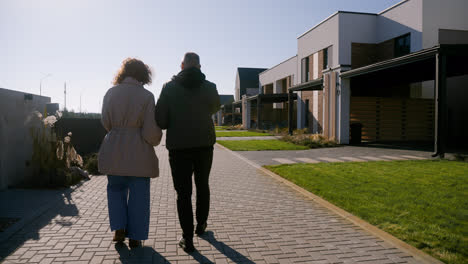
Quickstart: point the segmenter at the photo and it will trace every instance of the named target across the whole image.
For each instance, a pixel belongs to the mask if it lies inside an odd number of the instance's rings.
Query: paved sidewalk
[[[107,209],[106,188],[106,177],[93,177],[33,221],[0,245],[0,262],[11,263],[261,263],[418,263],[414,258],[369,233],[296,191],[258,170],[233,154],[216,146],[214,164],[210,180],[212,198],[208,232],[200,238],[196,237],[194,242],[198,252],[189,256],[177,246],[177,240],[181,233],[176,215],[175,198],[166,151],[162,145],[157,150],[160,161],[161,174],[160,178],[152,180],[152,192],[150,234],[143,248],[131,251],[126,247],[117,247],[111,242],[112,234],[109,229]]]

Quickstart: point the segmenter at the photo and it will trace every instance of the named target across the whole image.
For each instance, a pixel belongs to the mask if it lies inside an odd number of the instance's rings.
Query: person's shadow
[[[203,234],[200,238],[208,242],[215,247],[218,251],[222,253],[227,257],[234,263],[251,264],[256,264],[254,262],[234,249],[222,242],[217,240],[216,239],[212,231],[208,231]],[[207,259],[197,251],[191,254],[193,258],[201,263],[214,263]]]
[[[167,259],[157,252],[151,247],[144,246],[139,248],[131,249],[124,243],[116,243],[115,246],[116,251],[120,254],[120,260],[122,264],[141,263],[170,263]],[[208,242],[215,247],[218,251],[222,253],[227,257],[234,263],[251,264],[256,264],[245,256],[235,250],[224,243],[215,239],[213,231],[206,231],[200,238]],[[196,250],[190,254],[193,258],[193,259],[203,264],[215,264],[200,253],[200,252]]]
[[[119,259],[122,264],[141,263],[146,263],[150,264],[159,263],[170,263],[169,261],[157,252],[151,247],[145,246],[133,249],[129,249],[125,243],[116,243],[115,246],[116,251],[119,253],[120,257]]]

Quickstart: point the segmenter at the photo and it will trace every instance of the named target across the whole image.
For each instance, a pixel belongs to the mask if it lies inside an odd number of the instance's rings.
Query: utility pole
[[[82,96],[86,89],[85,88],[81,90],[80,95],[80,113],[82,113]]]
[[[66,81],[64,84],[64,111],[66,111]]]
[[[44,77],[40,79],[40,95],[42,95],[42,81],[48,77],[49,77],[53,74],[48,73],[50,74],[45,75]]]

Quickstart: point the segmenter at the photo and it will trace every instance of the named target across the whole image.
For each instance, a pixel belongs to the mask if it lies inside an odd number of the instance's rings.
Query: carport
[[[288,89],[288,99],[289,105],[293,105],[295,99],[296,101],[297,99],[297,94],[296,92],[308,91],[312,91],[323,90],[323,78],[319,78],[308,82],[303,83],[293,86]],[[288,131],[290,135],[292,135],[294,126],[293,121],[293,108],[291,107],[289,108],[288,117]]]
[[[256,117],[257,129],[263,129],[262,121],[263,108],[264,104],[268,104],[288,102],[290,97],[294,100],[298,99],[297,98],[297,94],[292,94],[291,96],[287,93],[280,93],[276,94],[259,94],[252,96],[246,98],[246,101],[249,106],[248,107],[252,106],[253,109],[256,109]],[[288,105],[288,112],[294,112],[294,107],[289,107],[294,105],[290,103]],[[247,119],[250,119],[250,111],[246,111],[249,113],[246,116]]]
[[[468,141],[466,137],[468,133],[468,106],[464,100],[468,99],[468,45],[439,45],[434,47],[400,57],[362,67],[344,72],[340,74],[342,81],[342,90],[348,86],[351,92],[351,96],[359,94],[398,98],[405,99],[405,90],[401,86],[428,81],[434,81],[434,98],[432,102],[433,110],[433,131],[432,138],[434,149],[434,155],[443,157],[446,152],[468,152]],[[416,112],[409,110],[407,114],[401,115],[400,121],[405,124],[416,125],[422,120],[407,123],[407,116]],[[401,133],[404,137],[408,127],[402,126]],[[412,101],[407,107],[412,107]],[[347,114],[352,115],[351,110]]]

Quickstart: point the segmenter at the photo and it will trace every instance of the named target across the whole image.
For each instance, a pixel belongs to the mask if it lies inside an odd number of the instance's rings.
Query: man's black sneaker
[[[197,224],[196,230],[195,233],[199,236],[203,235],[204,234],[207,227],[207,223],[206,222],[202,224],[200,225],[201,224]]]
[[[194,245],[193,243],[193,239],[189,239],[182,237],[179,241],[179,245],[185,252],[190,253],[195,251]]]

